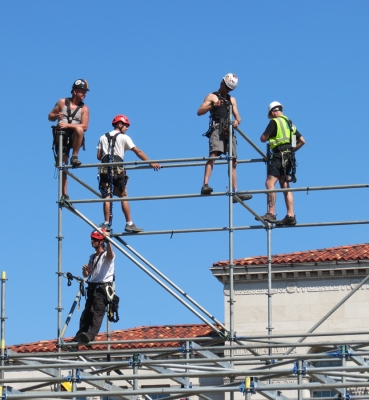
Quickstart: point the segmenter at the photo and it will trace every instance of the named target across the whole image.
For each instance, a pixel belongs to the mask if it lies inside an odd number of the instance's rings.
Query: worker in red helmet
[[[78,159],[78,153],[83,143],[84,135],[88,128],[89,120],[89,109],[83,102],[89,89],[87,81],[83,79],[78,79],[73,83],[71,92],[72,96],[69,98],[62,98],[56,102],[54,107],[48,116],[49,121],[58,121],[54,134],[54,143],[56,154],[58,151],[58,138],[57,131],[61,130],[65,132],[63,139],[63,163],[68,164],[70,149],[72,149],[71,165],[76,168],[82,164]],[[64,172],[62,178],[63,182],[62,189],[64,197],[68,199],[67,188],[67,177]]]
[[[82,273],[85,278],[91,276],[88,280],[87,296],[85,308],[81,316],[79,329],[72,341],[87,343],[94,340],[100,329],[108,303],[107,293],[107,289],[113,285],[114,277],[114,262],[115,256],[110,241],[105,247],[105,237],[110,235],[105,229],[101,228],[101,233],[98,231],[93,231],[90,236],[91,238],[91,244],[95,251],[90,257],[88,264],[82,267]]]
[[[143,151],[136,147],[132,140],[126,133],[130,125],[130,121],[126,116],[119,114],[112,120],[113,131],[101,136],[97,146],[97,159],[104,163],[112,162],[123,162],[124,156],[126,150],[131,150],[142,160],[150,160]],[[113,175],[113,194],[122,198],[127,196],[127,183],[128,177],[123,167],[113,167],[112,173]],[[106,198],[110,195],[110,174],[107,167],[100,167],[99,172],[99,188],[103,197]],[[144,230],[136,226],[132,221],[129,203],[125,199],[121,203],[122,210],[126,220],[125,231],[133,233],[138,233]],[[111,224],[110,211],[111,203],[106,201],[103,205],[103,211],[105,220],[100,226],[110,231]],[[156,171],[162,167],[156,163],[149,164]]]

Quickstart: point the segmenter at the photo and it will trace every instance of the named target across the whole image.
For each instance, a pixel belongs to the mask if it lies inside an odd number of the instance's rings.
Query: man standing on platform
[[[295,157],[294,153],[302,147],[306,143],[304,138],[292,123],[287,116],[283,115],[283,105],[275,100],[268,106],[268,117],[270,121],[265,131],[260,138],[261,142],[269,142],[271,153],[269,158],[268,169],[266,184],[266,189],[274,189],[278,180],[281,188],[290,188],[289,182],[296,182],[295,172],[296,166]],[[277,221],[275,209],[276,201],[276,192],[268,194],[268,210],[266,214],[261,217],[265,221],[279,225],[296,225],[296,218],[294,212],[293,196],[291,192],[283,192],[287,210],[287,214],[284,219]]]
[[[228,153],[229,134],[229,130],[227,122],[229,117],[228,108],[228,103],[232,104],[232,112],[235,119],[232,126],[235,128],[242,122],[238,111],[236,99],[228,94],[238,86],[238,77],[232,73],[228,73],[223,78],[220,84],[218,91],[208,94],[197,111],[197,115],[200,116],[210,112],[210,120],[209,129],[206,135],[209,139],[209,157],[216,157],[222,154]],[[208,185],[209,180],[214,166],[214,160],[208,160],[205,166],[204,179],[201,191],[201,195],[209,195],[213,192],[213,188]],[[235,134],[233,132],[232,143],[232,155],[234,158],[232,161],[232,189],[237,193],[236,170],[237,163],[236,140]],[[237,196],[242,200],[248,200],[252,198],[252,195],[240,194]],[[236,203],[238,201],[234,198],[233,202]]]

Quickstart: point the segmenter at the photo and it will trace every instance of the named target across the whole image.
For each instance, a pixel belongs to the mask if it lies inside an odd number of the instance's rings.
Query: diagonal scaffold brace
[[[105,238],[117,249],[135,264],[168,292],[212,329],[215,332],[221,337],[225,339],[230,338],[230,333],[223,324],[210,313],[207,311],[199,304],[189,296],[181,289],[166,277],[156,268],[125,242],[123,243],[126,247],[159,275],[168,283],[190,302],[222,329],[223,330],[218,329],[214,324],[209,321],[175,292],[150,271],[123,248],[108,236]],[[94,229],[101,233],[102,233],[99,227],[92,222],[80,212],[70,204],[67,200],[61,199],[59,204],[63,207],[79,217]]]

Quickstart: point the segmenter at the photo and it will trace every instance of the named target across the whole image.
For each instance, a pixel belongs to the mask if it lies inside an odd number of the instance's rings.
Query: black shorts
[[[72,136],[75,130],[71,129],[65,129],[63,134],[63,144],[62,155],[67,155],[69,159],[69,154],[70,150],[73,146]],[[56,126],[52,126],[53,138],[53,147],[56,155],[58,155],[59,143],[59,134],[60,130]]]
[[[268,167],[268,175],[270,175],[279,178],[286,175],[291,176],[292,163],[291,162],[291,153],[285,153],[284,156],[287,160],[286,167],[286,173],[282,165],[282,155],[280,154],[273,154],[271,159],[269,160]]]
[[[119,174],[115,174],[116,178],[113,178],[113,194],[118,197],[121,197],[123,192],[125,191],[126,186],[128,178],[125,171],[121,171],[123,172]],[[109,176],[106,174],[100,174],[99,177],[99,189],[102,195],[109,195],[110,193]]]

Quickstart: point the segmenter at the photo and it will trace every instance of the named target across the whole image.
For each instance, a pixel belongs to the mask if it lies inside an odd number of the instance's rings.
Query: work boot
[[[75,167],[77,167],[81,165],[81,162],[78,160],[78,156],[74,155],[72,156],[70,161],[72,166]]]
[[[204,184],[201,189],[201,194],[204,195],[209,195],[213,192],[213,188],[211,188],[208,184]]]
[[[143,232],[144,231],[143,229],[138,227],[133,223],[130,225],[126,224],[125,226],[125,230],[126,232],[135,233]]]
[[[81,332],[79,336],[80,342],[85,343],[89,343],[90,339],[88,335],[84,332]]]
[[[110,232],[111,231],[111,227],[109,223],[106,223],[104,222],[99,225],[100,228],[104,228],[107,232]]]
[[[287,225],[292,226],[296,225],[296,221],[297,223],[295,216],[291,217],[293,216],[286,215],[284,219],[277,221],[275,221],[276,225]]]
[[[252,199],[253,196],[252,195],[244,194],[238,194],[236,193],[237,196],[240,200],[245,201]],[[233,195],[233,203],[237,203],[238,202],[236,198]]]
[[[267,213],[259,218],[263,219],[265,221],[272,223],[272,222],[276,222],[276,215],[272,214],[268,212]],[[255,220],[259,220],[256,218],[255,216]]]

